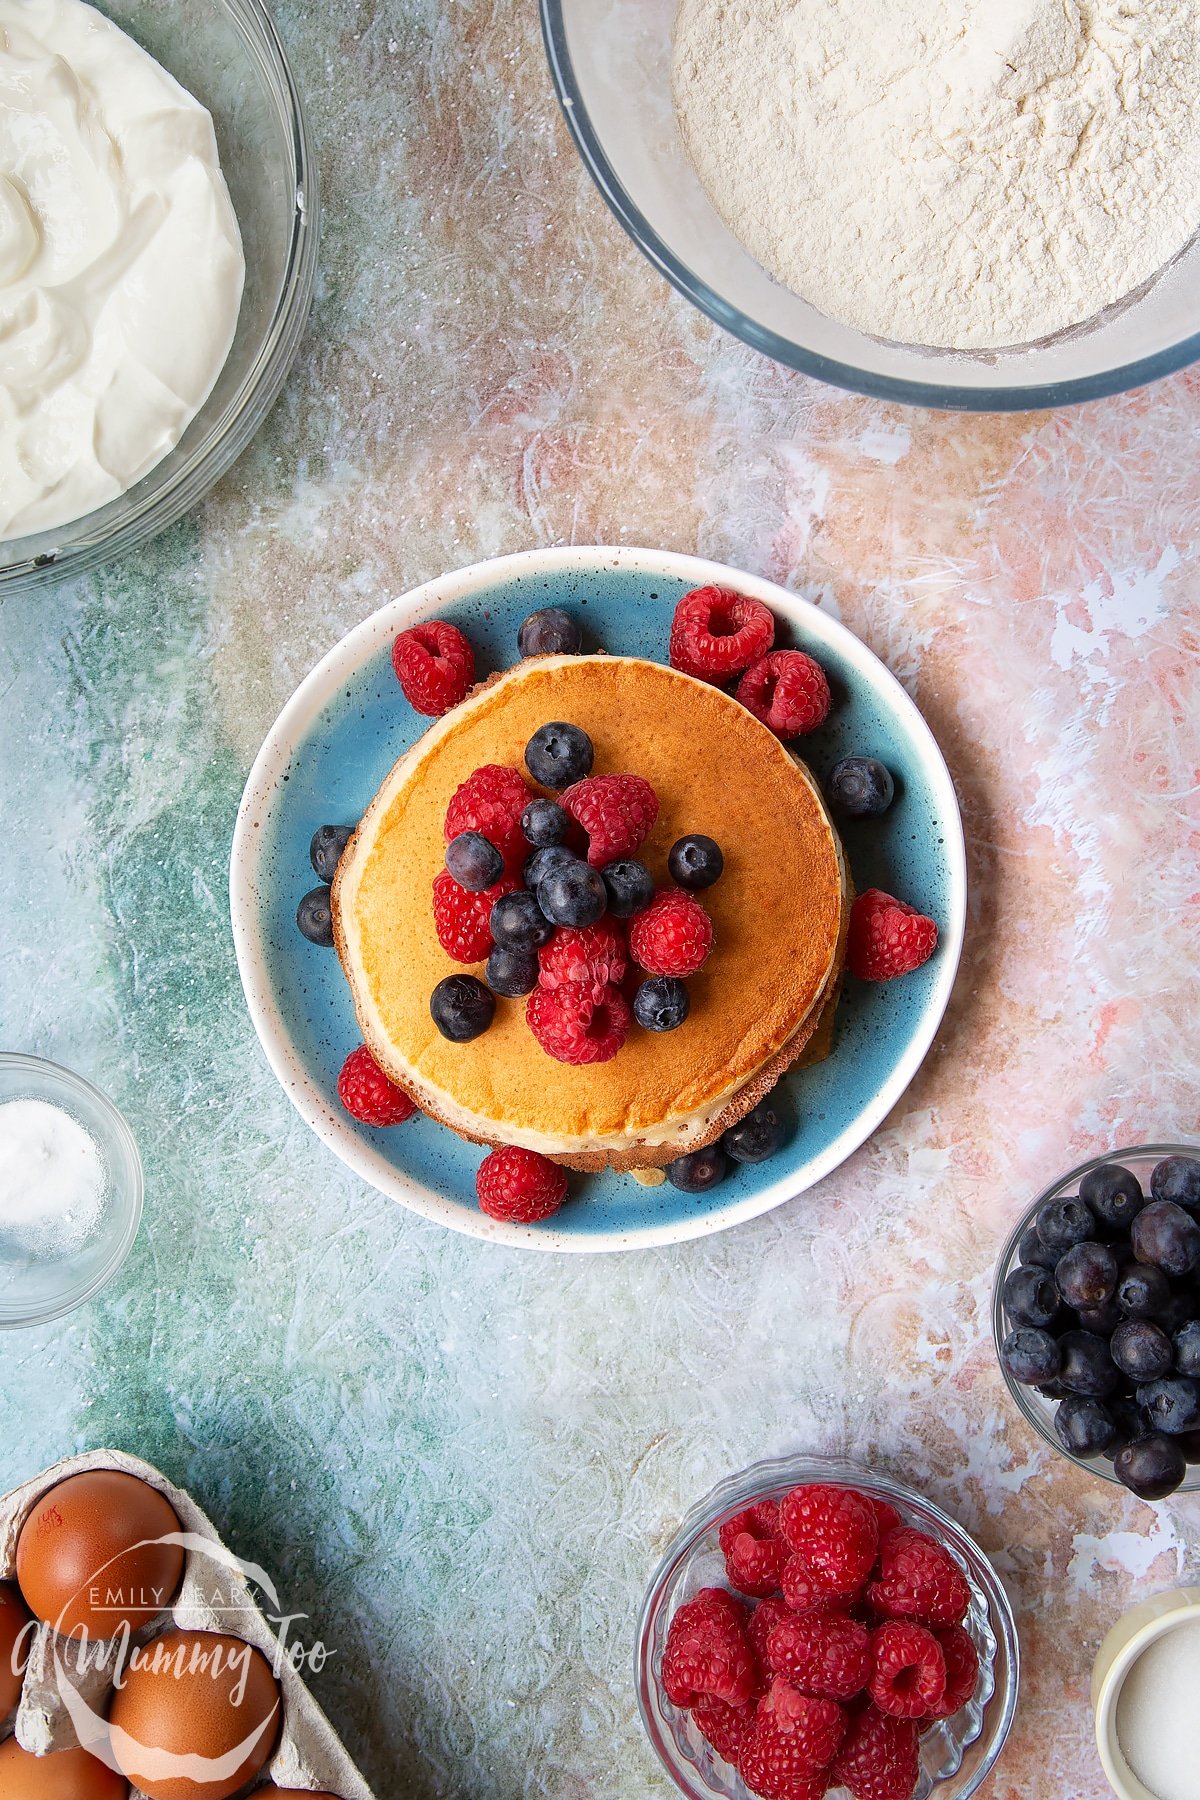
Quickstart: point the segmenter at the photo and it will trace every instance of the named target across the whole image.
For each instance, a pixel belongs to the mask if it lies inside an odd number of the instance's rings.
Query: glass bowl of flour
[[[206,123],[154,124],[144,76],[114,53],[100,69],[106,84],[90,103],[106,133],[66,115],[52,93],[37,121],[56,145],[60,165],[85,146],[128,131],[147,168],[147,190],[159,164],[178,204],[178,219],[157,227],[165,252],[153,266],[164,294],[176,290],[177,306],[156,301],[132,261],[140,235],[154,230],[159,194],[127,193],[129,163],[119,156],[110,192],[111,161],[104,152],[78,162],[96,189],[96,255],[68,285],[91,358],[75,379],[52,346],[63,334],[53,276],[40,277],[48,234],[37,257],[37,221],[55,203],[5,166],[5,32],[0,28],[0,468],[22,416],[39,407],[45,423],[32,452],[20,446],[12,466],[49,486],[46,503],[21,512],[0,489],[0,599],[41,583],[79,575],[159,534],[196,505],[247,446],[277,398],[297,351],[311,305],[316,269],[318,206],[310,135],[288,60],[263,0],[95,0],[96,9],[211,116],[217,152],[246,267],[230,347],[222,325],[220,353],[211,366],[201,360],[205,333],[218,331],[209,302],[199,304],[203,278],[210,282],[214,204],[180,154],[205,139]],[[17,324],[31,340],[34,377],[2,352],[15,306]],[[63,0],[31,14],[33,30],[73,32]],[[32,58],[28,43],[8,52],[13,81],[21,82]],[[99,485],[70,471],[113,471],[109,494],[92,506]],[[20,0],[0,0],[0,27],[21,19]],[[106,349],[117,330],[133,350],[130,359]],[[72,517],[71,489],[77,482],[90,509]],[[186,262],[203,245],[203,265],[190,282]],[[96,429],[84,431],[87,397],[95,396]],[[8,153],[18,161],[25,138],[11,131]],[[153,428],[161,417],[166,451],[154,451]],[[46,383],[62,383],[52,408],[45,403]],[[141,432],[159,459],[146,468]],[[61,488],[66,495],[59,519],[51,516]],[[125,486],[125,471],[146,470]]]
[[[132,1249],[141,1218],[143,1193],[142,1167],[136,1144],[121,1114],[103,1094],[76,1074],[51,1062],[15,1053],[0,1053],[0,1329],[39,1325],[63,1315],[95,1296],[115,1275]]]
[[[1138,386],[1200,358],[1200,40],[1195,7],[1154,0],[1130,8],[1120,0],[1029,0],[1001,9],[963,0],[736,0],[540,0],[552,74],[577,146],[610,207],[656,268],[707,315],[761,352],[825,381],[877,397],[956,410],[1019,410],[1077,402]]]

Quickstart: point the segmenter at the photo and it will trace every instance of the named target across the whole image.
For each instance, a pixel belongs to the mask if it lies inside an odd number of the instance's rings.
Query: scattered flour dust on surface
[[[1200,0],[677,0],[673,57],[676,108],[684,144],[715,207],[746,247],[772,275],[833,318],[874,335],[906,343],[971,350],[1029,343],[1084,322],[1155,275],[1189,242],[1200,222]]]

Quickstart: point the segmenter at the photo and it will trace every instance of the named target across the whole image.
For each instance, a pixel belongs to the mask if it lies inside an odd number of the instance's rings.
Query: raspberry
[[[545,1157],[525,1148],[510,1146],[492,1151],[481,1163],[475,1180],[480,1209],[493,1218],[507,1222],[532,1223],[541,1221],[556,1213],[567,1197],[567,1179],[564,1170]]]
[[[778,1503],[766,1501],[736,1515],[720,1527],[719,1540],[730,1581],[740,1592],[757,1598],[777,1593],[782,1568],[789,1555],[788,1547],[778,1535]]]
[[[609,774],[600,776],[589,776],[575,783],[559,795],[559,803],[589,837],[587,860],[594,868],[602,868],[612,861],[633,856],[651,831],[658,816],[659,801],[651,785],[638,775]]]
[[[935,922],[912,907],[879,890],[869,889],[857,897],[852,907],[847,946],[847,960],[852,973],[863,981],[886,981],[915,970],[931,957],[938,944],[938,928]]]
[[[683,596],[675,608],[670,635],[669,658],[671,666],[685,673],[721,683],[742,670],[770,650],[774,640],[774,617],[764,603],[721,587],[712,586],[696,589]]]
[[[603,918],[597,925],[581,928],[562,928],[539,952],[539,983],[552,991],[564,985],[578,985],[586,988],[594,1000],[600,1000],[606,987],[619,985],[625,978],[628,962],[625,940],[619,924],[610,918]]]
[[[847,1719],[841,1708],[828,1700],[805,1695],[777,1676],[760,1705],[742,1752],[738,1767],[748,1788],[768,1800],[818,1800],[828,1785],[824,1772],[836,1753],[846,1731]]]
[[[392,653],[393,669],[405,696],[416,711],[424,716],[439,717],[463,699],[475,682],[475,660],[471,645],[457,627],[437,620],[420,624],[400,633],[394,641]]]
[[[768,1658],[771,1669],[805,1692],[835,1700],[847,1700],[865,1690],[872,1673],[871,1637],[866,1627],[843,1613],[833,1612],[784,1617],[768,1635]]]
[[[896,1717],[914,1719],[925,1717],[942,1702],[946,1687],[946,1668],[943,1650],[926,1627],[904,1620],[891,1620],[880,1626],[870,1637],[874,1668],[869,1684],[870,1697],[881,1711]]]
[[[521,830],[521,816],[531,797],[531,789],[516,769],[497,765],[487,765],[475,771],[456,791],[450,802],[445,821],[444,836],[447,843],[466,831],[478,831],[504,855],[508,873],[517,873],[530,848]]]
[[[677,1706],[688,1707],[707,1694],[735,1707],[745,1706],[752,1698],[756,1684],[756,1668],[753,1653],[744,1628],[744,1614],[731,1596],[718,1589],[706,1589],[679,1608],[670,1621],[662,1667],[662,1683],[668,1699]]]
[[[698,900],[681,890],[666,889],[659,892],[649,906],[631,922],[629,929],[629,947],[634,960],[650,974],[683,977],[693,974],[703,965],[712,947],[713,935],[711,919]]]
[[[765,1670],[771,1670],[768,1653],[768,1643],[771,1632],[778,1623],[793,1616],[789,1608],[783,1601],[772,1598],[763,1599],[753,1610],[746,1629],[760,1666]]]
[[[902,1522],[900,1515],[896,1508],[888,1502],[873,1498],[869,1501],[875,1513],[881,1542],[887,1533],[899,1527]]]
[[[628,1003],[617,987],[590,990],[584,985],[564,985],[551,989],[539,985],[530,993],[526,1010],[527,1023],[542,1048],[556,1060],[576,1066],[606,1062],[617,1054],[627,1038],[632,1017]]]
[[[917,1784],[919,1768],[918,1732],[915,1723],[882,1714],[871,1704],[851,1719],[846,1737],[830,1771],[832,1782],[844,1785],[856,1800],[909,1800]]]
[[[924,1716],[931,1721],[950,1717],[961,1709],[974,1695],[978,1683],[979,1665],[978,1653],[973,1641],[961,1625],[953,1625],[936,1630],[933,1634],[943,1653],[946,1671],[946,1686],[942,1701]]]
[[[967,1579],[949,1552],[924,1534],[906,1526],[887,1535],[880,1550],[879,1573],[868,1589],[870,1605],[883,1618],[912,1618],[931,1627],[944,1627],[961,1623],[969,1608],[971,1595]]]
[[[746,671],[736,689],[736,698],[781,739],[789,739],[811,732],[825,720],[830,709],[831,697],[825,672],[814,659],[802,652],[782,649],[761,658]]]
[[[705,1695],[696,1701],[691,1710],[691,1716],[698,1729],[721,1758],[732,1764],[736,1764],[747,1739],[755,1717],[755,1706],[752,1700],[737,1708],[711,1695]]]
[[[849,1597],[830,1590],[827,1584],[812,1571],[803,1557],[793,1552],[783,1567],[780,1584],[784,1600],[791,1611],[799,1615],[806,1615],[816,1611],[828,1611],[837,1607]]]
[[[860,1591],[872,1569],[878,1546],[878,1527],[871,1503],[856,1491],[827,1484],[808,1484],[793,1489],[781,1502],[780,1523],[784,1537],[827,1591],[850,1599]]]
[[[438,940],[447,954],[460,963],[473,964],[484,961],[493,947],[490,919],[491,909],[496,900],[520,886],[517,878],[508,874],[491,887],[474,894],[464,889],[444,869],[433,880],[433,914]]]
[[[340,1072],[337,1085],[339,1098],[346,1111],[359,1122],[375,1127],[389,1127],[404,1123],[417,1111],[416,1105],[406,1093],[395,1085],[380,1067],[365,1044],[360,1046],[347,1057]]]

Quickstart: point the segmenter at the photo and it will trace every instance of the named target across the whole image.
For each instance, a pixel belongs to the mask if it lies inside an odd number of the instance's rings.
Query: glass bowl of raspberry
[[[854,1463],[825,1457],[797,1456],[759,1463],[717,1485],[684,1519],[651,1580],[639,1624],[636,1677],[640,1712],[652,1745],[679,1791],[693,1800],[752,1800],[755,1795],[786,1791],[810,1800],[833,1795],[888,1791],[901,1800],[964,1800],[978,1789],[999,1756],[1015,1714],[1020,1661],[1012,1605],[993,1567],[964,1529],[922,1495]]]
[[[1074,1168],[1047,1187],[1018,1220],[998,1259],[993,1296],[993,1325],[997,1356],[1010,1395],[1025,1419],[1049,1446],[1094,1477],[1123,1485],[1145,1501],[1200,1487],[1200,1145],[1153,1144],[1115,1150]]]

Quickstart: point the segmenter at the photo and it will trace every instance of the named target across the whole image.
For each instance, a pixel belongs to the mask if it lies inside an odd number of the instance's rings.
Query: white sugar
[[[1116,1724],[1118,1743],[1130,1769],[1157,1800],[1200,1800],[1200,1726],[1197,1715],[1197,1697],[1200,1693],[1200,1620],[1186,1622],[1164,1632],[1138,1657],[1126,1675],[1117,1701]]]
[[[67,1111],[41,1100],[17,1099],[0,1104],[0,1257],[10,1260],[69,1255],[83,1247],[99,1223],[107,1189],[107,1177],[103,1156],[94,1138]]]

